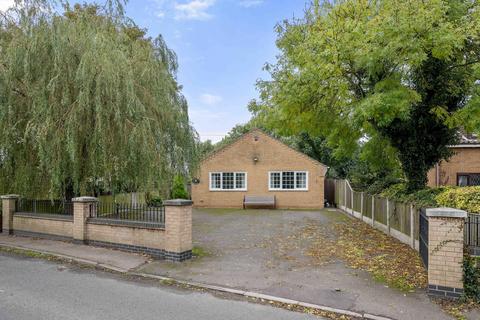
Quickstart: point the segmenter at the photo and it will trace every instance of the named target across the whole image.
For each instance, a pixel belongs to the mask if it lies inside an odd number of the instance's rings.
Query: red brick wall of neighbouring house
[[[438,168],[434,167],[428,173],[428,185],[431,187],[447,185],[448,186],[453,186],[457,185],[457,173],[480,173],[480,147],[457,147],[452,150],[456,153],[447,161],[443,161],[439,163]]]
[[[324,182],[326,170],[325,166],[303,154],[294,150],[259,130],[253,130],[230,145],[213,154],[202,162],[197,177],[200,182],[192,185],[192,199],[195,207],[230,208],[243,208],[243,200],[245,195],[265,196],[276,195],[277,208],[322,208],[324,204]],[[308,171],[308,191],[269,191],[269,171]],[[210,191],[209,172],[247,172],[247,191]],[[253,158],[258,158],[258,162],[254,162]]]

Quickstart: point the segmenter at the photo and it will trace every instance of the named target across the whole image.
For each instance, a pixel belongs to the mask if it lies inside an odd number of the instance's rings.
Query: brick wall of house
[[[242,208],[244,195],[254,195],[258,196],[275,195],[278,208],[322,208],[324,204],[324,181],[326,170],[325,166],[303,154],[294,150],[277,140],[265,134],[259,130],[253,130],[235,142],[214,154],[202,162],[197,177],[201,182],[192,185],[192,199],[195,207]],[[268,191],[269,171],[308,171],[308,191]],[[209,172],[247,172],[247,191],[210,191],[209,182]],[[255,156],[259,160],[254,162]]]
[[[474,147],[466,147],[464,148],[455,148],[452,150],[456,153],[447,161],[442,161],[438,166],[438,182],[437,179],[437,170],[434,166],[428,173],[428,185],[432,187],[446,185],[452,186],[457,185],[457,173],[480,173],[480,148]]]

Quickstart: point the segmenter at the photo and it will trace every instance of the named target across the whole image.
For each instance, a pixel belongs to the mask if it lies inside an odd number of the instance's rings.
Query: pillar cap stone
[[[83,203],[90,202],[98,202],[98,199],[95,197],[85,196],[81,196],[83,197],[77,197],[72,199],[72,202],[79,202]]]
[[[7,195],[4,195],[0,196],[0,198],[4,200],[11,199],[16,199],[20,198],[20,196],[15,194],[11,194]]]
[[[427,217],[441,217],[460,218],[466,218],[467,216],[467,212],[463,210],[456,209],[452,208],[442,207],[440,208],[432,208],[426,209],[426,213]]]
[[[162,203],[166,206],[191,206],[193,203],[193,201],[184,199],[175,199],[171,200],[166,200]]]

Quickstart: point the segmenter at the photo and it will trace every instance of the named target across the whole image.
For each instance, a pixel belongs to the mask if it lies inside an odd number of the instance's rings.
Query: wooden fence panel
[[[362,212],[362,207],[361,198],[362,194],[363,193],[354,191],[353,194],[353,210],[360,213]]]
[[[369,218],[372,218],[372,196],[368,194],[365,194],[364,197],[364,210],[363,215]]]
[[[374,210],[375,214],[375,221],[385,225],[387,225],[387,203],[386,199],[379,197],[375,197],[375,206]]]

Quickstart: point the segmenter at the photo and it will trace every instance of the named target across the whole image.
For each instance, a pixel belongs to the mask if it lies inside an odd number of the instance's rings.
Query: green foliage
[[[474,299],[475,301],[480,302],[480,269],[478,266],[478,261],[468,253],[468,250],[465,250],[463,262],[463,273],[464,293],[464,297]]]
[[[147,205],[155,207],[159,207],[163,205],[163,199],[160,197],[151,197],[147,203]]]
[[[470,187],[461,187],[448,189],[443,192],[436,197],[438,204],[442,206],[455,208],[464,210],[471,213],[480,213],[480,186],[474,186]]]
[[[172,190],[172,199],[189,199],[189,196],[187,191],[185,187],[185,181],[182,175],[176,175],[174,178]]]
[[[439,161],[451,155],[448,145],[456,143],[458,127],[466,125],[468,129],[480,129],[480,87],[476,82],[480,74],[480,2],[467,0],[409,1],[383,0],[347,0],[343,1],[315,1],[303,18],[286,21],[278,26],[277,45],[281,52],[275,65],[267,64],[265,68],[271,75],[272,80],[258,82],[261,100],[252,102],[249,107],[254,116],[272,130],[291,137],[305,130],[313,137],[320,136],[325,137],[337,158],[351,157],[360,147],[378,151],[370,154],[370,159],[385,159],[401,168],[410,191],[421,189],[426,185],[428,170]],[[383,161],[376,161],[381,166]]]
[[[193,256],[198,258],[205,257],[210,255],[211,254],[202,247],[196,246],[195,245],[192,249],[192,254]]]
[[[147,192],[145,195],[145,200],[146,204],[150,206],[159,207],[163,205],[163,200],[161,196],[150,193],[152,192]]]
[[[187,103],[176,80],[177,61],[175,53],[168,48],[161,36],[154,39],[145,37],[146,31],[139,28],[129,19],[123,16],[122,0],[108,0],[105,6],[64,6],[63,14],[54,12],[57,2],[33,0],[19,3],[16,8],[0,15],[0,145],[2,157],[0,165],[0,185],[7,190],[27,196],[48,195],[52,197],[91,195],[103,191],[114,193],[147,190],[170,190],[169,183],[176,172],[184,173],[194,162],[194,148],[196,135],[189,123]]]
[[[198,142],[197,147],[197,151],[200,159],[202,159],[204,158],[213,152],[216,148],[214,144],[213,144],[211,140],[207,140],[203,142]]]
[[[398,201],[412,203],[419,207],[435,207],[439,205],[436,200],[438,196],[450,189],[450,187],[428,188],[423,189],[415,192],[410,192],[406,184],[404,183],[398,183],[391,186],[379,193],[384,197]]]
[[[294,148],[316,160],[330,167],[327,173],[330,178],[339,178],[343,179],[346,178],[351,168],[354,164],[354,160],[349,158],[343,158],[339,159],[334,156],[334,150],[329,146],[327,141],[325,138],[317,136],[315,137],[310,135],[306,132],[300,132],[299,135],[294,137]]]
[[[225,146],[230,144],[239,138],[243,135],[247,133],[254,128],[258,128],[262,129],[267,132],[269,132],[270,131],[266,130],[261,126],[257,126],[254,120],[252,120],[244,124],[238,124],[233,127],[222,140],[215,144],[215,147],[217,150]]]

